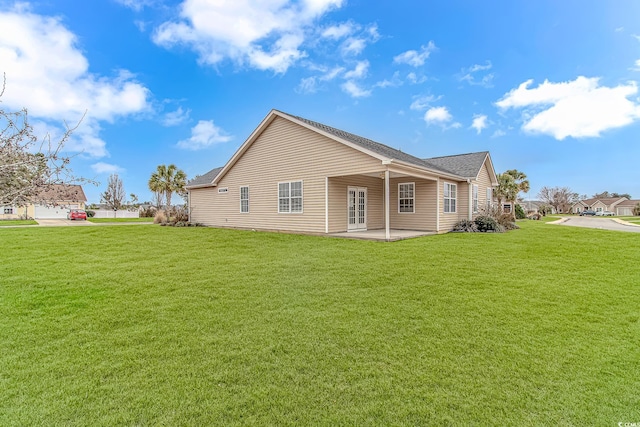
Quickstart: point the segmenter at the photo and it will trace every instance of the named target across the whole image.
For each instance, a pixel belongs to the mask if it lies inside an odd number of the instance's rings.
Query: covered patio
[[[431,231],[405,230],[390,229],[388,232],[384,229],[376,229],[374,230],[357,231],[330,233],[329,236],[333,237],[363,240],[382,241],[396,241],[425,236],[439,234]]]

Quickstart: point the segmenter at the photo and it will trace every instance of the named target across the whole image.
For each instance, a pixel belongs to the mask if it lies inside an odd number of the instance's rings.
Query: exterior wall
[[[593,204],[592,209],[597,212],[598,211],[603,211],[608,210],[608,209],[607,205],[606,205],[600,201],[598,201]]]
[[[0,220],[17,219],[21,219],[25,217],[25,213],[27,218],[33,218],[33,205],[30,205],[26,207],[6,206],[0,206]],[[13,212],[12,214],[4,214],[4,208],[12,208]]]
[[[487,188],[492,188],[492,185],[489,170],[486,161],[478,175],[477,180],[471,182],[478,185],[478,212],[472,213],[472,216],[475,217],[481,214],[487,205],[487,201],[492,202],[491,200],[487,200]]]
[[[469,186],[467,182],[461,182],[444,179],[440,179],[440,231],[450,231],[459,220],[468,218]],[[449,183],[456,184],[457,186],[456,212],[452,213],[444,213],[444,183]]]
[[[325,178],[376,172],[383,169],[380,161],[280,117],[276,117],[238,160],[216,187],[191,190],[191,221],[213,226],[265,229],[325,233]],[[303,180],[303,213],[278,213],[278,183]],[[339,230],[340,215],[346,220],[346,186],[342,197],[340,187],[331,193],[345,208],[344,216],[340,211],[332,212],[332,224]],[[240,213],[240,186],[249,186],[249,213]],[[376,195],[372,191],[369,195],[369,215],[374,214],[370,219],[375,225],[375,207],[371,205]],[[228,188],[227,193],[218,193],[218,188]]]
[[[359,175],[360,176],[348,176],[332,178],[329,179],[329,233],[347,231],[348,226],[347,219],[348,213],[347,196],[348,186],[367,187],[367,229],[379,229],[384,228],[384,180],[378,178]]]
[[[394,178],[390,180],[390,211],[390,227],[394,229],[405,229],[427,231],[436,231],[437,191],[437,185],[436,181],[427,180],[410,177],[403,178]],[[415,188],[414,213],[399,213],[398,184],[411,182],[415,183],[414,190]],[[384,215],[383,219],[382,227],[384,227]]]

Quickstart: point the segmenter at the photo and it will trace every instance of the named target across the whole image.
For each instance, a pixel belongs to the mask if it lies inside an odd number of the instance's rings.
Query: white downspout
[[[325,177],[325,233],[329,234],[329,205],[328,207],[329,201],[328,189],[329,187],[329,177]]]
[[[473,203],[472,184],[470,179],[467,180],[468,184],[468,220],[471,221],[473,217],[472,205]]]
[[[441,192],[440,194],[441,182],[439,176],[437,179],[437,193],[436,214],[436,232],[440,233],[439,232],[440,230],[440,204]]]

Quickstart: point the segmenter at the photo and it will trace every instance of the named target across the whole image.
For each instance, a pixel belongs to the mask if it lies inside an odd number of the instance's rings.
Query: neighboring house
[[[586,210],[592,210],[596,212],[607,211],[616,212],[616,206],[623,202],[628,201],[627,197],[618,197],[614,198],[593,198],[582,200],[577,202],[572,205],[571,212],[578,214]]]
[[[633,209],[640,204],[640,200],[625,200],[615,205],[615,214],[619,216],[630,216],[634,215],[633,213]]]
[[[390,229],[402,229],[441,232],[449,231],[458,220],[473,218],[490,200],[492,187],[498,184],[489,152],[421,159],[365,138],[303,118],[272,110],[226,164],[192,180],[187,185],[191,221],[211,226],[313,233],[330,233],[376,229],[385,230],[386,238],[390,239]]]
[[[34,202],[28,204],[24,206],[3,206],[0,219],[10,219],[29,218],[42,219],[65,218],[70,209],[84,209],[87,200],[81,185],[63,185],[59,184],[50,186],[46,191],[42,191],[34,197]]]
[[[521,200],[517,202],[522,208],[525,213],[537,213],[539,212],[541,207],[547,204],[543,203],[545,202],[534,200]]]

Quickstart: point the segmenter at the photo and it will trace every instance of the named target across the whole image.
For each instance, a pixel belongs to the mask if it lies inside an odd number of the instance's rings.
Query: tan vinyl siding
[[[398,229],[405,229],[427,231],[436,231],[436,197],[437,185],[436,181],[432,181],[407,177],[403,178],[395,178],[390,180],[390,220],[391,228]],[[415,195],[414,206],[415,208],[413,213],[398,212],[398,184],[410,182],[415,183]]]
[[[487,188],[492,188],[489,169],[486,160],[485,163],[481,169],[476,180],[472,182],[478,185],[478,202],[479,212],[473,214],[474,217],[482,213],[484,209],[487,205]]]
[[[450,180],[440,179],[440,232],[446,231],[450,231],[459,220],[468,218],[468,200],[469,194],[468,183],[463,181],[462,182]],[[444,183],[457,184],[457,189],[456,212],[454,213],[444,212]]]
[[[238,160],[219,183],[218,187],[228,187],[228,193],[218,193],[217,187],[191,190],[191,221],[218,226],[325,233],[325,177],[369,173],[382,170],[380,161],[333,140],[280,117],[276,117]],[[303,213],[278,213],[278,182],[303,181]],[[331,199],[343,197],[344,215],[332,205],[331,226],[339,230],[339,217],[343,216],[346,230],[346,180],[342,197],[340,188],[331,188]],[[240,186],[250,186],[250,212],[240,215]],[[372,187],[368,193],[369,207],[369,220],[377,225],[376,207],[371,205],[378,196]],[[336,186],[339,181],[333,180]]]

